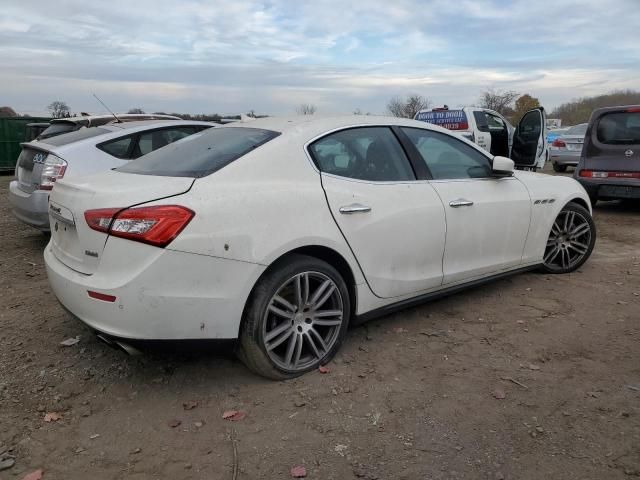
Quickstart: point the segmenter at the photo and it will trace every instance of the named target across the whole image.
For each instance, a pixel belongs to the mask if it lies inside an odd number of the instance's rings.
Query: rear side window
[[[124,166],[117,169],[118,171],[137,174],[160,176],[187,177],[198,178],[206,176],[222,168],[230,163],[278,136],[279,132],[255,128],[237,127],[223,127],[209,130],[200,135],[191,136],[176,144],[152,152]]]
[[[616,112],[612,113],[607,113],[600,117],[597,128],[597,135],[598,141],[604,144],[623,145],[640,144],[640,112]]]
[[[574,126],[570,128],[564,133],[562,134],[567,135],[585,135],[587,130],[588,124],[584,123],[586,124],[581,124]]]
[[[114,140],[100,144],[98,148],[111,155],[117,158],[124,159],[128,158],[133,137],[134,136],[130,135],[125,137]]]
[[[164,129],[141,133],[138,142],[131,158],[137,158],[195,133],[196,133],[196,127],[176,127],[174,128]]]
[[[416,180],[410,164],[400,144],[391,130],[387,127],[365,127],[338,131],[315,142],[310,146],[310,151],[317,166],[323,172],[349,178],[371,181],[401,181]]]
[[[441,127],[451,130],[468,130],[469,126],[466,114],[463,110],[439,110],[437,111],[423,111],[416,114],[415,119],[440,126]]]

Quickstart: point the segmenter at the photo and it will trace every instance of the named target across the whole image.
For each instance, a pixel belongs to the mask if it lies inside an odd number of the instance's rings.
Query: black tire
[[[595,194],[589,194],[589,197],[592,207],[595,206],[599,199],[597,195]]]
[[[254,288],[245,308],[240,334],[239,357],[248,368],[259,375],[276,380],[294,378],[329,362],[338,351],[346,334],[350,318],[351,306],[348,288],[343,278],[335,268],[326,262],[306,255],[295,254],[289,256],[270,267]],[[334,285],[331,301],[339,298],[342,309],[341,324],[332,328],[332,345],[318,358],[311,357],[302,368],[288,369],[276,363],[267,351],[265,337],[266,323],[281,320],[280,324],[275,330],[289,321],[269,312],[269,307],[275,295],[292,282],[294,277],[305,274],[330,279]],[[300,350],[311,347],[305,334],[294,332],[292,336],[299,336],[293,343],[300,341]],[[290,343],[290,339],[282,341],[281,348]],[[307,297],[309,297],[311,287],[307,286]],[[293,326],[295,320],[291,320],[292,329],[297,328]],[[297,353],[297,343],[292,348]],[[304,319],[310,323],[311,319]]]
[[[591,255],[596,241],[596,227],[588,210],[576,203],[570,202],[561,210],[552,227],[547,244],[541,269],[544,273],[559,274],[570,273],[581,267]],[[567,229],[567,218],[572,219]],[[574,221],[578,222],[574,227]]]
[[[566,172],[567,168],[567,166],[565,165],[559,165],[558,163],[554,162],[553,163],[553,168],[555,172]]]

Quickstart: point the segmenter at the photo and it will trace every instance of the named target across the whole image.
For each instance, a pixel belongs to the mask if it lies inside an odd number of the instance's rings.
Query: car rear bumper
[[[25,223],[43,231],[50,231],[50,226],[48,212],[49,191],[37,190],[31,193],[25,192],[19,188],[18,181],[15,180],[10,183],[8,195],[12,210],[16,218]]]
[[[69,268],[55,256],[49,243],[44,252],[45,263],[50,285],[61,304],[76,317],[94,329],[116,337],[127,339],[166,340],[193,339],[237,339],[243,310],[250,291],[265,267],[256,264],[168,250],[164,250],[141,269],[120,274],[100,273],[100,269],[93,275],[81,274]],[[89,291],[115,297],[115,301],[100,300],[89,296]],[[140,248],[157,248],[144,245]]]
[[[640,199],[640,181],[636,180],[627,180],[603,179],[594,180],[577,177],[577,179],[591,197],[595,197],[603,199]]]
[[[550,161],[558,165],[577,166],[579,162],[581,151],[573,152],[565,152],[554,150],[550,150]]]

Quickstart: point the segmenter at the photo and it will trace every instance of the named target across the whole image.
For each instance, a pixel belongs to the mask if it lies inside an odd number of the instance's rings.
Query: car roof
[[[270,117],[248,120],[241,120],[218,128],[257,128],[275,131],[285,134],[294,133],[311,138],[330,131],[348,127],[386,125],[408,126],[445,132],[450,134],[451,132],[436,125],[411,119],[388,116],[365,115],[323,116],[315,115],[297,115],[299,116]]]
[[[49,122],[53,124],[58,123],[65,123],[82,124],[97,120],[111,120],[116,121],[116,117],[122,120],[131,121],[137,119],[165,119],[180,120],[180,117],[163,114],[116,114],[115,116],[110,114],[106,114],[104,115],[87,115],[72,117],[53,119]]]
[[[93,145],[132,133],[142,132],[159,128],[175,126],[205,126],[213,128],[219,126],[212,122],[180,120],[149,120],[151,121],[128,122],[117,124],[111,124],[95,127],[91,127],[63,134],[42,140],[35,140],[26,144],[55,153],[77,148],[88,145]],[[104,132],[100,134],[59,145],[55,145],[67,137],[89,129],[98,129]],[[54,142],[49,144],[47,140]]]

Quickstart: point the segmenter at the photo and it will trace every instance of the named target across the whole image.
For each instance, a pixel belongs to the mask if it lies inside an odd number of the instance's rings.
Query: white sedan
[[[240,355],[249,368],[265,376],[278,379],[296,376],[326,363],[334,356],[347,332],[347,325],[520,271],[538,269],[552,273],[572,272],[590,257],[596,236],[588,195],[574,179],[513,170],[512,160],[495,156],[444,129],[423,122],[393,118],[353,116],[337,118],[269,118],[232,124],[181,140],[113,171],[57,182],[50,199],[52,238],[44,253],[51,287],[62,304],[81,320],[102,334],[120,339],[239,339]]]

